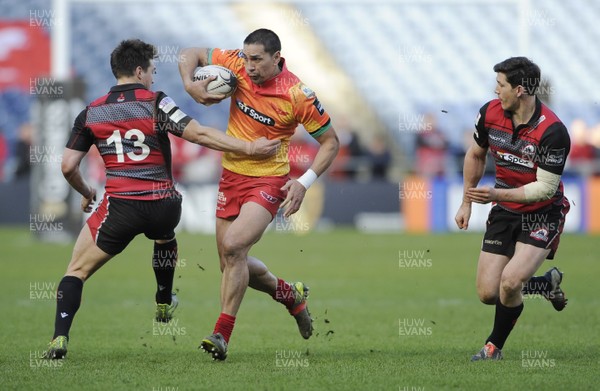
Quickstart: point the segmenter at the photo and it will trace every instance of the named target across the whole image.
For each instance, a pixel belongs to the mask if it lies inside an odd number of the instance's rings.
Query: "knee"
[[[237,238],[230,235],[228,235],[223,238],[221,249],[221,258],[225,263],[229,263],[234,262],[240,259],[245,258],[247,251],[247,245],[241,241]],[[222,261],[222,267],[224,266]]]
[[[500,284],[500,288],[503,294],[508,295],[513,295],[521,292],[523,285],[523,281],[519,278],[510,274],[508,275],[503,274],[501,280]]]
[[[487,283],[477,280],[477,290],[478,296],[480,300],[483,304],[492,305],[496,304],[499,296],[498,289],[498,285],[496,284]]]
[[[495,292],[488,291],[484,291],[480,290],[478,294],[480,300],[483,304],[492,305],[496,304],[496,303],[498,299],[498,294]]]

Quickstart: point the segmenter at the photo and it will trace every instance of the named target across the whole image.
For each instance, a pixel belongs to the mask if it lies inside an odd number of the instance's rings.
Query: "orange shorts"
[[[216,216],[225,219],[238,216],[242,205],[248,202],[254,202],[262,206],[270,212],[274,219],[280,205],[286,197],[286,193],[280,189],[286,184],[289,179],[289,175],[277,176],[252,177],[239,174],[224,169],[219,184],[219,190],[217,199]]]

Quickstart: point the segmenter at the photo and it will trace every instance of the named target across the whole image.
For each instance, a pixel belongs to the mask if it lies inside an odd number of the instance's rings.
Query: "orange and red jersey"
[[[300,123],[314,137],[318,137],[330,128],[330,118],[321,105],[314,92],[302,83],[300,79],[288,70],[283,57],[280,64],[281,73],[259,85],[252,82],[246,72],[241,50],[209,49],[208,64],[223,66],[231,70],[237,78],[238,86],[231,98],[230,115],[227,130],[228,135],[246,141],[251,141],[263,137],[282,140],[280,151],[274,156],[264,159],[255,158],[235,153],[224,153],[222,161],[223,167],[238,174],[257,177],[262,176],[278,176],[287,175],[290,170],[288,155],[289,141]]]

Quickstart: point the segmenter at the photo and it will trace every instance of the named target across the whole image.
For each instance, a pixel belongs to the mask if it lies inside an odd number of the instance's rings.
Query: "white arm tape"
[[[538,167],[536,173],[536,181],[523,186],[525,195],[526,202],[536,202],[550,199],[555,193],[559,185],[561,176],[542,169]]]
[[[301,177],[296,180],[301,183],[305,188],[307,190],[318,177],[316,173],[311,169],[308,169]]]

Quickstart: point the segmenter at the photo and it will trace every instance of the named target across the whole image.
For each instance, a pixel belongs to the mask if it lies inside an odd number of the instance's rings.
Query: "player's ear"
[[[134,72],[134,75],[139,79],[141,79],[144,71],[142,67],[141,66],[137,66]]]
[[[516,88],[516,91],[517,97],[521,97],[525,93],[525,89],[522,85],[518,85]]]
[[[273,60],[276,65],[279,64],[281,57],[280,51],[276,51],[273,55]]]

